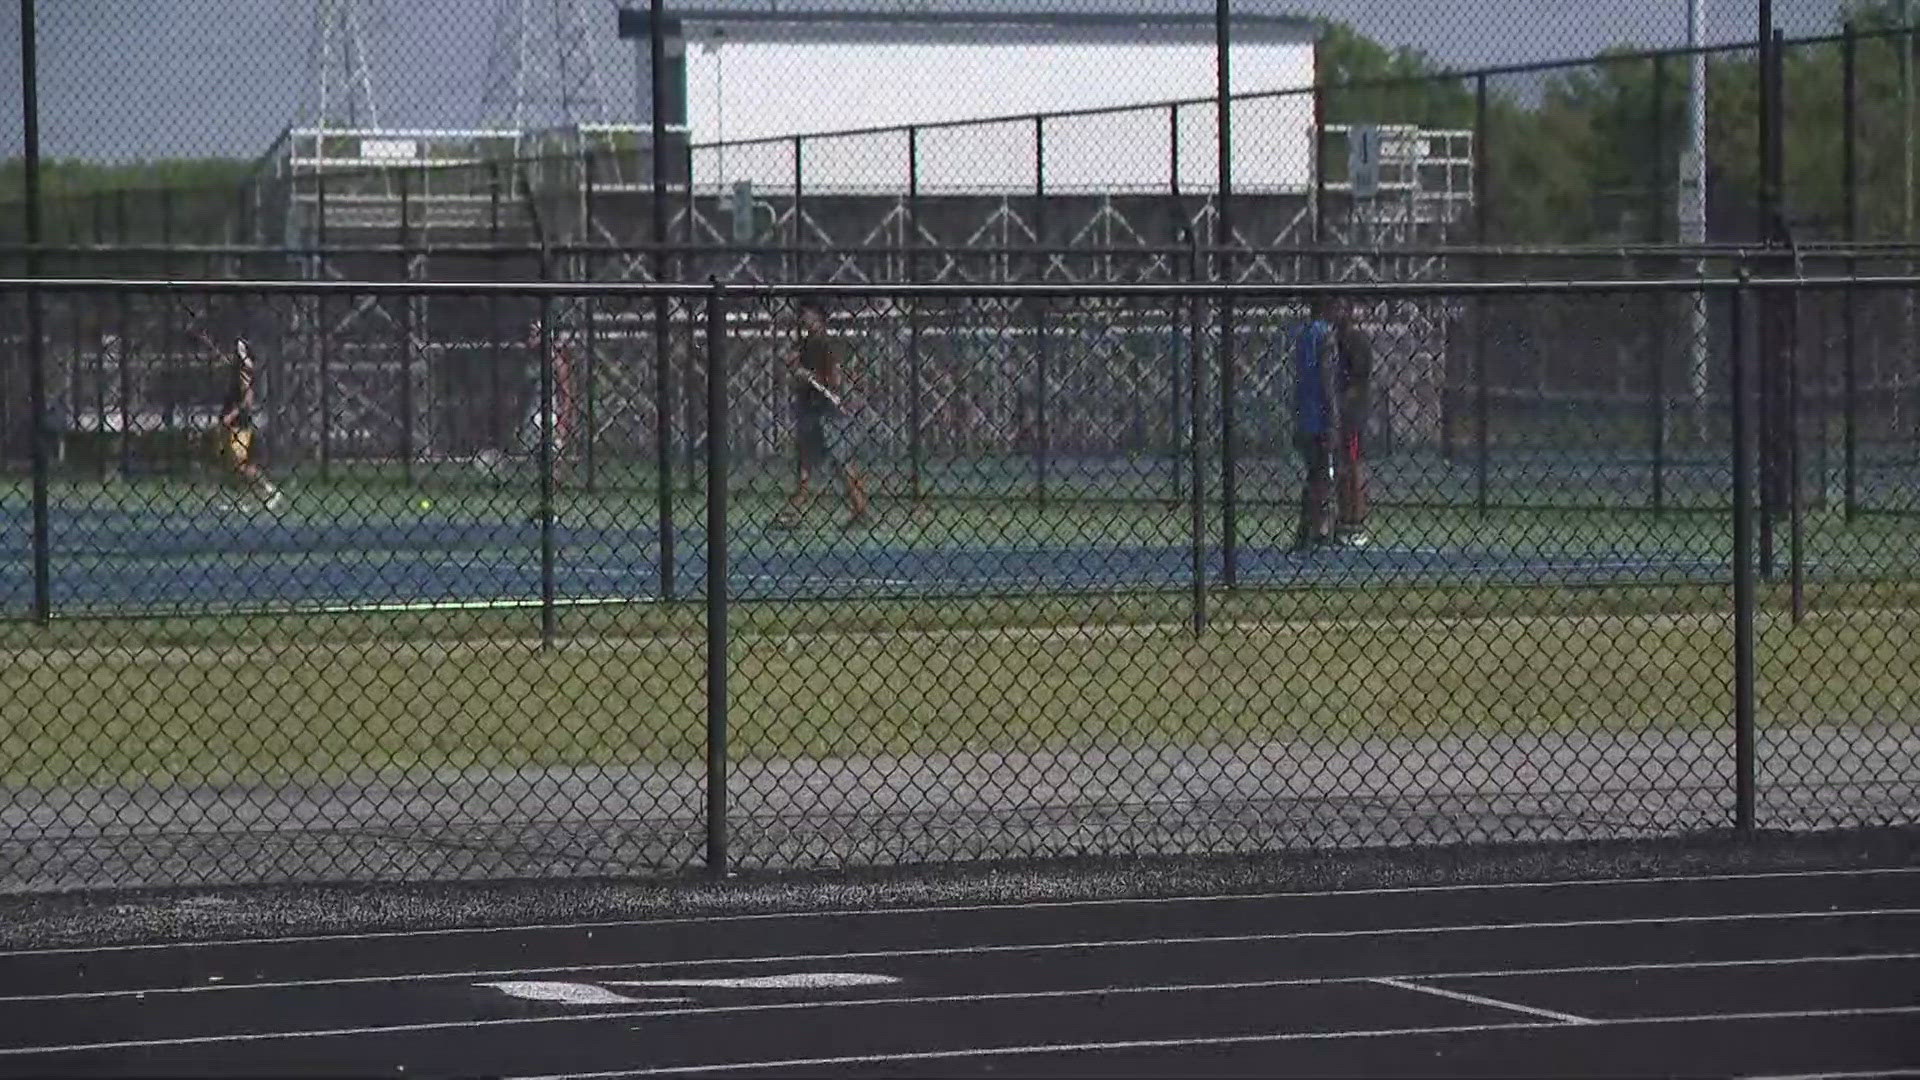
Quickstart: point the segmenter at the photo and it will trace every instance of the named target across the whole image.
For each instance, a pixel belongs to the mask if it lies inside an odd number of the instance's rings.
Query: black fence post
[[[1208,624],[1207,581],[1207,546],[1204,468],[1204,432],[1206,427],[1202,420],[1201,403],[1204,399],[1204,366],[1201,356],[1201,303],[1197,294],[1190,293],[1184,301],[1176,301],[1177,306],[1183,304],[1188,308],[1185,331],[1186,340],[1189,415],[1187,419],[1189,466],[1192,481],[1189,501],[1192,569],[1192,627],[1196,636],[1203,634]],[[1193,258],[1196,264],[1199,258],[1196,242]],[[1180,324],[1176,316],[1176,332]],[[1196,265],[1193,277],[1198,277]]]
[[[1651,509],[1658,516],[1665,508],[1666,456],[1667,452],[1665,370],[1669,360],[1667,324],[1672,306],[1672,294],[1657,293],[1650,296],[1653,318],[1647,352],[1649,383],[1649,419],[1651,426]],[[1656,55],[1652,60],[1653,89],[1651,94],[1653,163],[1652,182],[1647,210],[1647,235],[1651,244],[1660,244],[1666,237],[1665,215],[1666,197],[1671,188],[1668,182],[1666,124],[1665,55]]]
[[[160,370],[164,373],[170,373],[176,360],[177,344],[176,305],[172,296],[163,294],[156,299],[162,307]],[[173,240],[173,192],[171,188],[162,188],[159,193],[160,234],[162,255],[160,260],[163,277],[172,277],[175,266]],[[170,435],[174,431],[176,394],[163,383],[160,389],[161,409],[161,429]]]
[[[1758,535],[1760,575],[1770,581],[1775,573],[1775,515],[1779,509],[1780,456],[1777,446],[1786,433],[1778,429],[1779,418],[1775,406],[1780,374],[1774,363],[1778,327],[1771,304],[1758,313],[1756,332],[1756,380],[1759,397],[1758,436],[1759,503]],[[1775,47],[1770,0],[1760,0],[1758,55],[1758,155],[1759,199],[1758,242],[1770,250],[1778,239],[1775,227],[1779,193],[1774,186],[1779,114],[1774,75]],[[1762,267],[1772,266],[1769,258]]]
[[[674,398],[670,359],[671,347],[669,298],[663,293],[658,293],[654,303],[654,376],[656,463],[656,505],[660,594],[665,601],[675,599],[676,589],[674,499],[672,451]],[[662,284],[668,277],[667,241],[666,96],[664,0],[650,0],[648,25],[651,99],[651,237],[653,241],[652,278]],[[689,216],[691,222],[692,155],[690,138],[687,148]]]
[[[1858,505],[1857,470],[1858,402],[1857,338],[1858,328],[1858,289],[1850,287],[1846,290],[1843,308],[1844,329],[1843,338],[1843,518],[1849,525],[1856,519]],[[1859,182],[1857,136],[1858,71],[1857,66],[1857,28],[1850,19],[1844,25],[1842,119],[1844,235],[1850,247],[1859,239]],[[1847,267],[1849,277],[1858,276],[1858,257],[1849,253]]]
[[[120,477],[125,480],[132,477],[134,457],[133,430],[132,338],[131,325],[132,300],[129,294],[121,293],[116,302],[117,327],[116,372],[118,389],[119,417],[117,445]]]
[[[1772,352],[1769,357],[1778,379],[1773,403],[1779,419],[1775,441],[1777,502],[1784,502],[1788,520],[1788,548],[1791,616],[1796,626],[1804,614],[1804,509],[1801,359],[1799,344],[1799,311],[1805,296],[1797,287],[1767,306],[1776,319]],[[1788,273],[1798,276],[1799,263],[1784,204],[1786,152],[1785,129],[1785,31],[1775,30],[1771,38],[1769,74],[1773,104],[1773,134],[1769,141],[1772,152],[1769,181],[1774,217],[1770,244],[1777,244],[1782,251],[1777,261]]]
[[[917,508],[924,497],[923,455],[923,407],[924,381],[922,347],[921,305],[918,296],[908,299],[909,411],[908,439],[911,497]],[[908,188],[906,266],[908,283],[919,283],[921,270],[920,252],[921,208],[919,192],[919,128],[908,127]]]
[[[50,485],[45,361],[42,320],[42,295],[36,287],[26,292],[26,324],[29,391],[29,433],[32,477],[32,615],[36,621],[45,625],[52,617],[50,570]],[[24,204],[28,278],[37,278],[41,273],[42,222],[37,71],[36,0],[21,0],[21,40]]]
[[[83,374],[84,361],[83,346],[87,322],[81,309],[81,302],[77,298],[68,305],[69,329],[66,400],[66,413],[70,430],[77,426],[84,396],[85,378]],[[97,347],[94,353],[95,386],[97,396],[99,384],[97,374],[100,370],[100,360]],[[104,396],[99,396],[97,415],[104,415]],[[104,480],[105,459],[101,456],[97,466]]]
[[[699,493],[701,469],[696,468],[696,430],[701,404],[696,398],[691,371],[692,359],[701,346],[703,331],[690,309],[686,319],[684,350],[684,374],[677,387],[670,383],[665,389],[671,400],[663,398],[663,408],[684,409],[678,434],[681,441],[681,460],[686,479],[686,493],[691,496]],[[693,182],[695,157],[692,144],[689,139],[685,152],[688,179],[685,198],[685,235],[677,268],[679,279],[684,282],[694,281],[703,268],[694,262],[697,208]],[[706,268],[709,278],[722,270],[722,263],[713,260],[709,254]],[[668,320],[670,342],[671,321]]]
[[[1187,430],[1187,414],[1182,405],[1185,378],[1182,373],[1181,358],[1184,349],[1180,316],[1182,301],[1176,300],[1171,310],[1173,317],[1170,328],[1170,405],[1168,417],[1172,484],[1171,501],[1176,508],[1185,496],[1185,476],[1186,455],[1183,449],[1183,436]],[[1172,204],[1173,234],[1177,247],[1170,259],[1170,275],[1176,281],[1193,279],[1193,264],[1183,249],[1192,247],[1192,224],[1182,200],[1180,169],[1180,104],[1169,106],[1170,133],[1169,190]]]
[[[1034,463],[1037,501],[1044,507],[1048,498],[1050,436],[1049,425],[1050,388],[1049,383],[1049,330],[1046,298],[1031,299],[1034,343],[1036,393],[1033,420]],[[1045,141],[1045,116],[1034,116],[1035,207],[1034,212],[1035,250],[1033,282],[1044,283],[1049,268],[1047,250],[1049,234],[1048,230]]]
[[[1230,589],[1236,585],[1238,542],[1236,395],[1237,384],[1233,301],[1224,293],[1219,300],[1219,325],[1218,362],[1220,367],[1219,410],[1221,456],[1222,562],[1222,585]],[[1220,283],[1231,284],[1234,271],[1230,250],[1233,243],[1231,208],[1232,193],[1231,46],[1230,0],[1216,0],[1216,92],[1218,165],[1216,219],[1216,272]]]
[[[415,427],[413,381],[415,331],[413,297],[407,296],[400,300],[400,379],[398,395],[401,426],[399,454],[402,460],[403,480],[410,487],[415,481]],[[411,198],[410,170],[402,170],[398,175],[400,209],[399,248],[401,280],[413,281]]]
[[[1774,97],[1773,63],[1774,29],[1772,0],[1758,0],[1757,9],[1758,25],[1756,37],[1757,57],[1757,120],[1759,127],[1756,146],[1759,184],[1759,197],[1756,209],[1759,215],[1757,241],[1770,245],[1778,194],[1771,186],[1774,140],[1778,133],[1776,122],[1780,104]]]
[[[105,450],[106,436],[109,426],[109,418],[106,389],[107,385],[107,360],[105,342],[107,336],[102,326],[96,323],[92,340],[93,398],[94,430],[97,436],[95,446],[96,476],[103,483],[111,479],[112,464]]]
[[[696,280],[698,267],[692,262],[697,233],[697,208],[694,181],[695,157],[693,145],[689,139],[683,150],[685,176],[682,211],[683,229],[676,264],[679,281],[688,282]]]
[[[329,296],[323,291],[316,299],[316,346],[318,385],[317,447],[319,474],[323,483],[330,479],[332,451],[332,365],[333,337]],[[315,281],[324,281],[329,277],[327,223],[327,185],[325,172],[316,173],[315,215],[313,233],[316,250],[313,264]]]
[[[553,302],[551,293],[542,293],[539,304],[537,341],[539,352],[539,447],[537,456],[539,472],[539,531],[541,587],[540,622],[543,648],[553,645],[556,630],[555,589],[554,481],[555,469],[554,439],[556,434],[554,361]],[[548,257],[544,251],[541,256],[541,278],[543,285],[553,279]]]
[[[233,277],[244,277],[249,268],[247,255],[254,242],[253,225],[251,217],[252,203],[252,184],[243,183],[236,188],[237,201],[234,244],[241,250],[236,251],[230,264]]]
[[[803,166],[804,140],[803,136],[795,136],[792,141],[792,222],[791,231],[793,247],[793,281],[804,281],[812,271],[802,253],[804,241],[804,170]],[[910,178],[916,164],[910,159]]]
[[[707,723],[706,767],[707,771],[707,870],[718,877],[728,872],[728,775],[729,637],[728,542],[729,444],[727,400],[728,374],[724,333],[723,286],[716,280],[706,306],[707,390],[707,569],[706,598],[707,659],[706,685]]]
[[[499,295],[490,292],[487,302],[490,331],[488,335],[489,364],[490,438],[494,449],[505,452],[511,439],[507,428],[503,363],[501,346],[502,334]],[[501,216],[502,186],[498,161],[488,163],[489,202],[490,206],[489,233],[490,240],[489,259],[494,280],[503,279],[504,259]]]
[[[1731,297],[1730,352],[1730,391],[1732,402],[1732,447],[1734,640],[1733,645],[1736,830],[1743,835],[1753,831],[1755,808],[1755,623],[1753,448],[1750,428],[1753,390],[1748,384],[1748,351],[1745,347],[1749,273],[1744,266],[1739,273],[1740,284]]]
[[[1474,319],[1472,373],[1475,396],[1475,503],[1477,512],[1483,517],[1489,513],[1490,399],[1487,338],[1488,300],[1483,294],[1473,299]],[[1490,199],[1491,180],[1488,167],[1489,99],[1487,77],[1482,74],[1476,77],[1475,97],[1476,167],[1474,172],[1476,244],[1484,248],[1489,239],[1491,210]],[[1476,277],[1485,279],[1488,273],[1483,253],[1475,258]]]
[[[131,365],[132,359],[132,297],[122,292],[117,299],[118,329],[118,367],[120,414],[118,446],[121,477],[126,478],[133,474],[133,389]],[[126,190],[120,187],[114,194],[116,243],[127,243],[128,225]],[[130,268],[123,263],[118,265],[120,273]]]
[[[1325,283],[1330,280],[1330,261],[1324,249],[1327,242],[1326,224],[1328,181],[1326,164],[1328,108],[1324,79],[1316,78],[1312,91],[1312,176],[1311,239],[1316,252],[1314,280]],[[1313,46],[1316,73],[1325,71],[1322,43],[1317,40]],[[1451,450],[1450,435],[1443,418],[1443,440],[1449,456]]]
[[[580,375],[583,486],[589,493],[596,489],[597,381],[597,298],[589,294],[578,301],[584,308],[584,348],[583,369]],[[583,235],[587,246],[581,256],[581,278],[587,281],[596,280],[598,271],[595,206],[596,201],[595,154],[589,147],[583,154]]]

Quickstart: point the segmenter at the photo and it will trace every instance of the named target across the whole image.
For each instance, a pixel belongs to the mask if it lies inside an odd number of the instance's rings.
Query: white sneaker
[[[286,501],[283,492],[276,490],[266,499],[264,506],[270,512],[277,512],[284,506]]]

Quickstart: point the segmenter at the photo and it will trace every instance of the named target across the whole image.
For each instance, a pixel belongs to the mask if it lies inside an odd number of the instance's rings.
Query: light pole
[[[1680,237],[1683,244],[1697,248],[1705,244],[1707,203],[1706,56],[1702,50],[1705,31],[1706,0],[1688,0],[1687,43],[1690,51],[1687,137],[1678,172]],[[1708,350],[1708,326],[1704,292],[1690,296],[1689,327],[1689,381],[1696,435],[1703,442],[1707,436]],[[1705,277],[1705,258],[1697,258],[1694,263],[1695,277]]]

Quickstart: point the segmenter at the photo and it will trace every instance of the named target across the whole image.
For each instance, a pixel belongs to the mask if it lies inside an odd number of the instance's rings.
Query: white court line
[[[1745,1076],[1740,1080],[1865,1080],[1870,1076],[1876,1080],[1889,1076],[1920,1076],[1920,1065],[1896,1065],[1892,1068],[1872,1068],[1858,1072],[1783,1072]]]
[[[552,1075],[524,1080],[608,1080],[619,1077],[743,1071],[782,1068],[815,1068],[824,1066],[1016,1056],[1034,1054],[1221,1046],[1463,1034],[1567,1028],[1559,1023],[1519,1022],[1503,1024],[1462,1025],[1325,1032],[1291,1032],[1278,1034],[991,1047],[960,1050],[894,1053],[666,1067]],[[1589,1027],[1598,1028],[1698,1023],[1888,1016],[1920,1013],[1920,1005],[1878,1008],[1706,1014],[1594,1021]]]
[[[1688,916],[1659,916],[1628,918],[1285,932],[1281,933],[1127,939],[1104,939],[1005,945],[985,945],[832,953],[815,953],[564,965],[254,982],[213,982],[200,985],[0,996],[0,1003],[85,1000],[244,991],[500,978],[561,972],[568,973],[653,970],[663,968],[879,960],[894,958],[982,955],[1288,941],[1434,935],[1635,926],[1843,919],[1920,915],[1920,907]]]
[[[931,905],[865,909],[842,909],[560,923],[542,923],[496,927],[465,927],[288,936],[284,937],[217,939],[0,951],[0,957],[77,955],[236,946],[269,945],[466,936],[788,920],[865,918],[961,913],[1067,910],[1085,908],[1127,908],[1193,904],[1251,903],[1290,899],[1490,892],[1675,884],[1702,882],[1721,883],[1868,877],[1920,874],[1920,866],[1728,874],[1481,883],[1190,896],[1016,902],[1007,904]]]
[[[1234,620],[1210,625],[1218,632],[1278,634],[1331,629],[1360,629],[1376,634],[1403,632],[1479,631],[1551,624],[1572,633],[1586,628],[1628,624],[1644,633],[1721,623],[1729,617],[1723,612],[1659,612],[1640,614],[1524,615],[1417,615],[1388,618],[1344,617]],[[797,641],[901,641],[1123,639],[1169,634],[1191,635],[1191,622],[1136,622],[809,631],[804,633],[762,634],[741,639],[754,646],[791,645]],[[115,651],[115,655],[133,662],[151,664],[215,664],[284,658],[291,653],[339,655],[391,650],[391,643],[325,641],[266,647],[228,645],[155,647]],[[657,634],[641,636],[564,638],[556,646],[625,652],[699,643],[686,635]],[[483,650],[547,647],[536,638],[487,638],[413,643],[411,650],[421,655],[470,654]],[[96,663],[102,653],[97,648],[19,650],[8,655],[19,665]],[[1820,612],[1827,622],[1866,620],[1911,616],[1906,609],[1859,607]],[[575,604],[656,604],[658,596],[629,596],[555,601],[559,605]],[[349,609],[295,606],[257,609],[271,614],[338,613]],[[474,601],[476,607],[536,608],[540,600]],[[448,606],[436,601],[417,606],[399,605],[395,610],[437,610]],[[1776,617],[1764,611],[1758,615],[1763,624]],[[1067,592],[1103,592],[1093,589]]]
[[[524,1024],[582,1023],[642,1018],[661,1019],[871,1007],[941,1005],[1137,995],[1233,991],[1363,984],[1380,980],[1367,977],[1336,976],[1290,979],[1061,990],[796,1001],[688,1008],[631,1010],[345,1028],[179,1037],[168,1039],[10,1048],[0,1048],[0,1057],[44,1053],[294,1039],[399,1034],[512,1026]],[[1852,963],[1920,959],[1920,954],[1900,953],[1758,960],[1682,962],[1431,973],[1404,976],[1408,979],[1453,979],[1728,968],[1768,965],[1783,966],[1828,963]]]
[[[1407,991],[1442,997],[1517,1013],[1546,1018],[1574,1024],[1591,1024],[1591,1019],[1566,1013],[1529,1006],[1488,997],[1424,985],[1395,978],[1374,978],[1366,981],[1379,985]]]
[[[1742,1077],[1741,1080],[1865,1080],[1870,1077],[1876,1080],[1890,1076],[1920,1076],[1920,1063],[1909,1066],[1898,1066],[1887,1069],[1860,1071],[1849,1071],[1791,1074],[1753,1074]]]

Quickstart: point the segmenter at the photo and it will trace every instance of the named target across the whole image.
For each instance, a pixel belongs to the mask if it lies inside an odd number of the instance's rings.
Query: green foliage
[[[195,158],[116,163],[111,164],[72,159],[42,160],[41,173],[43,237],[55,245],[98,242],[155,243],[165,231],[167,238],[180,243],[215,243],[226,240],[254,164],[229,158]],[[17,157],[0,162],[0,234],[13,239],[23,232],[18,209],[24,200],[24,162]]]
[[[1319,77],[1324,86],[1353,88],[1328,91],[1326,103],[1327,121],[1334,125],[1354,122],[1415,124],[1429,128],[1463,128],[1473,124],[1474,98],[1470,82],[1444,79],[1442,69],[1424,53],[1411,49],[1390,50],[1343,23],[1328,23],[1321,42]]]
[[[1673,193],[1684,143],[1689,64],[1687,57],[1648,58],[1616,50],[1586,65],[1534,75],[1489,76],[1486,125],[1479,158],[1490,194],[1490,237],[1507,242],[1566,243],[1647,241],[1675,237]],[[1323,40],[1321,63],[1329,123],[1417,123],[1430,128],[1471,128],[1475,121],[1475,82],[1449,73],[1418,50],[1391,50],[1343,24],[1329,23]],[[1784,61],[1784,209],[1804,235],[1839,239],[1845,231],[1843,48],[1837,41],[1790,46]],[[1901,25],[1901,0],[1858,0],[1843,11],[1859,32],[1856,57],[1858,192],[1862,237],[1885,238],[1902,235],[1907,172],[1899,39],[1885,32]],[[1760,187],[1760,65],[1752,51],[1714,53],[1708,63],[1708,160],[1716,200],[1737,209],[1757,204]]]

